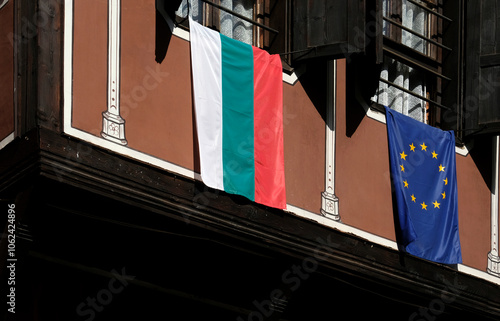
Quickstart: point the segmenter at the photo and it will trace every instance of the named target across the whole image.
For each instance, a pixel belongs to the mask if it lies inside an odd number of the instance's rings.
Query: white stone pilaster
[[[498,212],[499,214],[498,206],[499,198],[498,194],[499,180],[499,163],[500,141],[500,136],[498,135],[493,137],[492,152],[492,173],[491,196],[491,249],[488,255],[488,263],[487,272],[496,276],[500,276],[500,259],[498,249]]]
[[[128,144],[125,138],[125,121],[120,115],[120,31],[121,25],[120,21],[121,9],[121,0],[109,0],[108,5],[108,93],[107,110],[103,114],[103,126],[101,134],[104,138],[119,144],[124,145]]]
[[[336,221],[340,221],[339,208],[339,201],[335,194],[335,127],[336,91],[336,60],[329,60],[327,63],[327,92],[326,115],[326,124],[325,169],[325,189],[321,194],[322,201],[321,214]]]

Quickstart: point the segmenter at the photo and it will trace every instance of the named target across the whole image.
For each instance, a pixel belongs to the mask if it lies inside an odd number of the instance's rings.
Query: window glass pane
[[[382,8],[384,18],[385,17],[391,17],[391,10],[390,6],[392,1],[388,0],[384,0]],[[383,20],[383,35],[388,37],[390,36],[390,32],[391,24],[387,21]]]
[[[403,0],[402,11],[402,22],[403,26],[407,27],[414,31],[420,35],[427,36],[426,23],[428,17],[428,13],[421,8],[405,0]],[[413,49],[425,54],[426,52],[426,41],[417,35],[404,30],[403,29],[401,42],[405,45]]]
[[[402,113],[422,122],[426,122],[426,102],[419,97],[427,97],[427,90],[425,84],[425,76],[423,72],[419,70],[408,66],[399,61],[385,56],[380,78],[395,85],[391,85],[383,81],[379,82],[378,90],[372,98],[373,101]],[[429,37],[431,27],[429,23],[436,22],[427,11],[416,5],[406,0],[383,0],[383,15],[387,18],[413,31],[412,32],[405,30],[396,24],[389,21],[384,21],[383,26],[383,35],[399,43],[423,54],[428,54],[428,44],[426,40],[422,39],[419,35]],[[421,3],[425,4],[423,1],[415,0]]]
[[[383,5],[382,9],[384,17],[401,24],[405,27],[410,29],[415,32],[411,32],[404,30],[396,24],[384,20],[383,25],[383,35],[403,44],[404,45],[424,54],[427,54],[428,42],[417,35],[421,35],[430,38],[432,26],[429,23],[436,23],[437,19],[431,19],[432,15],[422,8],[406,0],[383,0]],[[419,1],[423,4],[425,2]]]
[[[415,94],[413,95],[381,81],[379,82],[379,86],[377,92],[372,98],[373,101],[402,113],[422,122],[426,122],[426,106],[425,101],[414,95],[426,97],[425,79],[422,72],[414,68],[412,68],[394,59],[385,58],[381,73],[380,78],[388,81],[398,86],[408,90]]]
[[[221,10],[220,21],[220,32],[229,37],[252,45],[253,40],[252,33],[253,26],[248,22],[242,20],[228,13]],[[222,0],[221,5],[234,11],[248,18],[253,19],[253,0]]]
[[[187,18],[188,11],[194,21],[196,21],[201,24],[203,24],[203,17],[202,13],[203,3],[201,0],[189,0],[182,0],[181,4],[176,12],[176,15],[183,18]],[[190,6],[189,8],[187,7]]]
[[[204,18],[205,14],[203,11],[206,10],[218,11],[219,15],[211,15],[220,17],[219,26],[221,33],[229,37],[249,44],[253,44],[253,26],[252,24],[234,16],[231,14],[210,5],[199,0],[189,0],[190,5],[189,12],[193,19],[201,24],[205,24]],[[253,20],[253,14],[254,0],[220,0],[220,5]],[[179,8],[176,13],[178,17],[187,17],[188,11],[188,0],[183,0]]]

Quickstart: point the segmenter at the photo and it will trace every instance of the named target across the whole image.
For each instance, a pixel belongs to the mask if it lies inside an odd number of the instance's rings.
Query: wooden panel
[[[498,66],[494,66],[483,68],[481,68],[481,88],[478,94],[479,102],[480,106],[479,111],[479,125],[500,123],[500,110],[499,106],[500,98],[500,65]]]
[[[62,112],[61,108],[62,94],[62,90],[63,48],[62,44],[63,32],[63,7],[59,5],[61,0],[47,0],[40,4],[38,12],[38,18],[45,23],[38,23],[38,44],[37,48],[38,60],[38,82],[37,95],[38,99],[37,112],[38,125],[53,130],[60,132],[62,131]]]
[[[480,63],[481,67],[497,66],[500,65],[500,53],[496,53],[498,54],[481,55],[480,58]]]
[[[498,15],[498,10],[500,10],[500,1],[496,0],[481,0],[481,17],[480,21],[481,27],[481,55],[496,53],[500,44],[498,43],[498,39],[500,39],[500,30],[496,30],[500,27],[500,25],[497,24],[500,18]]]
[[[276,53],[282,53],[290,51],[289,44],[290,44],[289,31],[290,0],[266,0],[265,11],[266,18],[264,22],[268,22],[270,27],[279,31],[279,33],[275,34],[268,31],[264,31],[264,48],[268,48],[269,52],[273,54]]]
[[[14,131],[14,83],[13,85],[14,75],[13,28],[14,12],[14,6],[12,1],[9,1],[6,6],[0,9],[0,49],[0,70],[2,71],[0,74],[0,141]]]
[[[462,103],[463,89],[462,85],[464,76],[463,64],[464,56],[463,49],[465,44],[462,35],[464,26],[461,17],[464,11],[464,1],[445,1],[443,8],[444,13],[454,21],[450,22],[442,22],[443,37],[443,45],[453,49],[449,52],[439,49],[438,52],[442,60],[442,73],[450,78],[450,80],[438,80],[438,85],[441,91],[441,97],[436,97],[436,99],[441,98],[441,104],[452,109],[450,110],[440,110],[441,114],[441,128],[449,130],[454,130],[461,129],[462,125],[460,116]],[[459,131],[456,136],[461,137],[463,133]],[[466,39],[471,43],[475,39]]]
[[[347,14],[342,14],[347,12],[347,2],[343,1],[310,1],[307,10],[308,17],[307,34],[308,46],[311,47],[325,45],[337,42],[343,42],[347,41]]]
[[[36,52],[37,44],[37,36],[38,31],[31,18],[36,16],[36,2],[28,0],[18,0],[14,2],[15,9],[14,28],[14,48],[16,59],[14,68],[17,75],[15,82],[15,103],[17,115],[16,114],[17,134],[21,135],[36,127],[37,85],[37,56]]]
[[[329,1],[294,0],[293,5],[294,10],[292,31],[293,35],[292,51],[298,51],[294,56],[294,60],[299,60],[323,56],[343,57],[352,53],[364,51],[366,42],[365,21],[365,0],[359,0],[339,1],[341,0]]]
[[[343,19],[353,18],[349,13],[346,8],[349,4],[345,1],[325,1],[325,11],[327,19],[325,19],[324,24],[324,39],[322,44],[329,44],[331,41],[331,39],[347,39],[348,35],[348,29],[349,25],[350,24],[338,21],[338,14],[342,12],[348,12],[348,15]],[[337,17],[337,19],[333,19],[330,17]],[[310,30],[315,30],[312,26]]]
[[[500,133],[500,108],[498,108],[498,102],[500,98],[500,65],[499,61],[500,49],[499,41],[500,37],[500,0],[482,0],[480,15],[475,17],[482,28],[479,32],[480,37],[479,50],[479,67],[477,70],[478,77],[476,85],[476,93],[478,100],[478,126],[482,127],[486,126],[485,132],[496,133]],[[474,60],[477,65],[477,58]]]
[[[478,128],[477,112],[479,107],[477,96],[477,92],[479,75],[480,33],[479,23],[476,22],[480,20],[480,1],[468,1],[466,7],[466,14],[467,21],[473,21],[477,23],[467,24],[465,43],[465,54],[466,58],[465,71],[465,75],[468,75],[464,78],[465,96],[462,110],[463,110],[464,125],[466,129],[471,129],[464,132],[466,136]]]
[[[293,37],[292,46],[292,50],[302,50],[308,48],[307,41],[307,2],[303,0],[295,0],[292,5],[293,11],[293,18],[292,29]]]

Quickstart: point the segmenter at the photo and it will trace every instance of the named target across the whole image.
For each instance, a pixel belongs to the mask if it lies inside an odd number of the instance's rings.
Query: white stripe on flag
[[[221,59],[221,42],[219,33],[203,27],[189,18],[190,30],[191,52],[193,75],[193,79],[194,99],[200,158],[200,169],[202,180],[207,186],[221,190],[223,190],[222,135],[222,108]]]

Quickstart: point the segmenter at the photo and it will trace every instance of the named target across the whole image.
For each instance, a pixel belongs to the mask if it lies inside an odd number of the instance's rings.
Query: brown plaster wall
[[[284,83],[284,141],[285,163],[285,177],[287,193],[287,202],[296,206],[319,214],[321,206],[321,193],[324,189],[325,147],[325,122],[317,108],[322,109],[324,102],[314,104],[300,81],[309,82],[313,75],[309,74],[304,76],[293,86]],[[325,81],[318,80],[314,85],[326,88]]]
[[[171,38],[167,53],[161,64],[155,62],[155,9],[153,0],[122,0],[121,41],[120,113],[125,121],[125,134],[130,148],[196,171],[198,160],[193,117],[189,42],[175,36]],[[325,124],[323,118],[324,98],[311,102],[311,88],[320,87],[320,96],[324,96],[326,88],[324,79],[315,77],[313,73],[307,73],[294,86],[284,83],[284,111],[285,175],[288,203],[319,214],[321,203],[321,193],[324,187],[324,164]],[[91,0],[92,5],[75,2],[75,23],[73,69],[73,126],[99,137],[102,126],[102,112],[106,111],[107,87],[107,1]],[[307,90],[302,86],[301,81],[307,82]]]
[[[346,104],[346,65],[345,60],[339,60],[337,64],[337,100],[336,143],[336,193],[339,199],[339,205],[341,218],[344,223],[389,239],[395,240],[394,224],[392,211],[390,177],[389,170],[386,125],[366,117],[364,117],[352,136],[347,136],[347,129]]]
[[[86,131],[94,135],[99,136],[102,128],[102,114],[107,108],[107,26],[108,16],[107,11],[108,3],[104,0],[86,0],[74,2],[73,66],[73,101],[72,126]]]
[[[121,106],[122,116],[126,122],[126,135],[130,147],[171,162],[189,169],[194,169],[193,134],[193,123],[191,93],[190,60],[189,42],[173,36],[170,42],[166,56],[160,65],[155,60],[155,10],[154,1],[149,0],[135,1],[127,0],[122,2],[121,93]]]
[[[0,70],[2,71],[0,74],[0,141],[5,138],[14,131],[15,127],[14,120],[14,70],[13,39],[13,25],[14,5],[14,1],[9,1],[5,7],[0,10]]]
[[[490,250],[490,191],[489,187],[491,178],[491,169],[490,155],[491,145],[488,138],[488,144],[479,143],[473,147],[472,152],[466,157],[456,155],[457,171],[458,205],[459,207],[459,228],[461,241],[462,253],[464,264],[474,267],[481,270],[486,270],[487,264],[487,255]],[[484,151],[484,153],[477,154]]]

